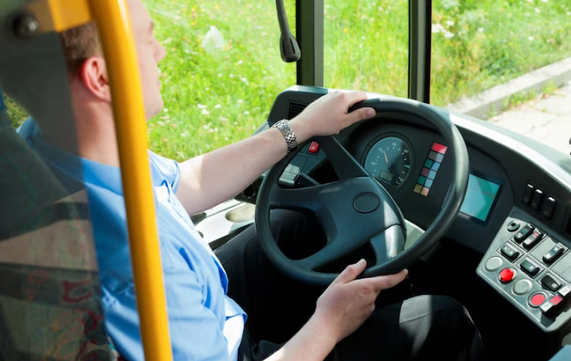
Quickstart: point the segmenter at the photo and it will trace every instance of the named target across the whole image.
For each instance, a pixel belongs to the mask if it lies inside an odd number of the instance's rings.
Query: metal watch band
[[[297,149],[298,145],[295,134],[294,133],[288,123],[288,120],[284,119],[275,123],[272,127],[276,128],[281,132],[284,137],[288,147],[288,152],[291,152]]]

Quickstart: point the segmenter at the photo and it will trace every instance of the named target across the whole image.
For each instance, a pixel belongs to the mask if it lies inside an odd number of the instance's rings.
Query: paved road
[[[571,146],[568,141],[571,137],[571,84],[557,90],[554,94],[548,96],[543,99],[532,101],[518,106],[497,116],[490,119],[489,121],[514,131],[533,138],[567,154],[571,153]]]

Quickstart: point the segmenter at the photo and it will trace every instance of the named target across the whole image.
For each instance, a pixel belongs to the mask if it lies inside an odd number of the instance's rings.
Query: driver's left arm
[[[181,177],[177,192],[177,197],[190,215],[195,214],[215,206],[237,195],[251,184],[262,174],[287,154],[287,145],[283,136],[278,129],[272,128],[266,131],[244,140],[191,159],[180,164]],[[367,98],[366,94],[362,92],[334,92],[326,95],[312,103],[299,115],[290,121],[289,124],[296,136],[299,144],[314,136],[323,136],[335,134],[347,126],[364,119],[373,117],[375,113],[372,108],[363,108],[348,114],[348,109],[354,104]]]

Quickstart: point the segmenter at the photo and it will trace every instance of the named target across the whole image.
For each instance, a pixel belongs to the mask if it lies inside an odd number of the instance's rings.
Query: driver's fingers
[[[374,117],[376,113],[374,109],[374,108],[367,107],[365,108],[361,108],[356,110],[352,112],[347,115],[349,122],[350,123],[345,125],[348,126],[352,124],[362,120],[367,119]]]
[[[389,275],[383,276],[379,276],[366,279],[362,279],[361,281],[365,280],[369,282],[374,291],[378,293],[383,290],[391,288],[395,286],[404,280],[408,274],[408,270],[406,268],[400,272],[396,274]]]
[[[345,270],[334,280],[332,284],[338,283],[343,284],[350,282],[356,279],[357,276],[362,273],[366,266],[366,262],[363,258],[360,261],[345,268]]]
[[[349,108],[359,102],[367,99],[367,95],[365,92],[357,91],[353,91],[349,92],[342,92],[340,96],[342,96],[344,99],[348,107]]]

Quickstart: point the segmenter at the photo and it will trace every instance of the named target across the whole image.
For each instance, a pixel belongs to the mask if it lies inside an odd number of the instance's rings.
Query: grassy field
[[[165,110],[148,124],[152,149],[160,154],[180,160],[211,150],[246,137],[264,121],[277,94],[295,82],[295,65],[281,63],[278,45],[279,34],[273,1],[236,0],[232,1],[212,0],[145,0],[157,25],[157,37],[165,46],[169,56],[160,64]],[[566,0],[435,0],[434,4],[433,25],[432,103],[443,106],[464,96],[472,95],[532,70],[571,55],[571,2]],[[356,89],[402,96],[407,95],[408,31],[408,0],[326,0],[325,5],[325,86],[346,89]],[[295,25],[293,0],[286,0],[291,26]],[[12,117],[18,121],[23,117],[11,106]]]

